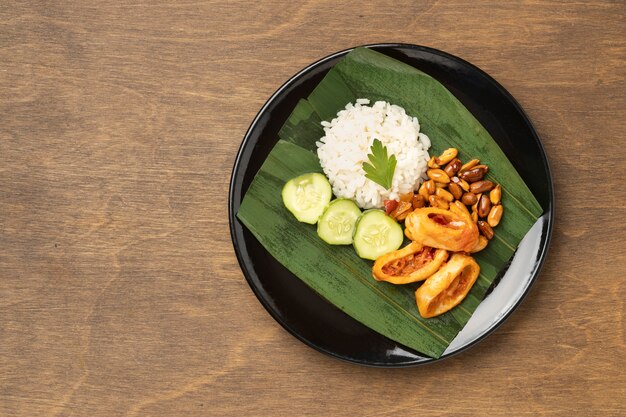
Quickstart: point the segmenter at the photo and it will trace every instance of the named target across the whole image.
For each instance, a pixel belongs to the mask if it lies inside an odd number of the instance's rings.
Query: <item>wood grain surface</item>
[[[0,2],[0,416],[118,416],[294,415],[379,416],[406,415],[626,415],[625,279],[626,265],[625,159],[626,79],[626,6],[623,1],[607,2],[309,1],[109,2],[83,1]],[[304,346],[272,320],[250,290],[236,262],[228,231],[227,198],[230,172],[240,141],[254,115],[276,88],[309,63],[335,51],[372,42],[405,42],[432,46],[465,58],[493,75],[520,101],[543,139],[553,170],[556,190],[557,216],[551,252],[537,285],[518,311],[494,334],[468,352],[433,366],[399,370],[372,369],[340,362]]]

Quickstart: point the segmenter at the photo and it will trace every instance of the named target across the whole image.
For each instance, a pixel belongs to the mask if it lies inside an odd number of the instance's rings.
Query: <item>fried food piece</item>
[[[453,252],[469,252],[477,245],[479,234],[477,226],[472,222],[471,217],[459,210],[451,206],[451,210],[447,210],[433,207],[416,209],[405,218],[405,235],[411,239],[423,245],[446,250]]]
[[[476,261],[470,256],[456,253],[451,256],[449,261],[440,268],[436,273],[431,276],[419,287],[415,293],[416,301],[420,315],[425,318],[435,317],[448,311],[459,304],[465,297],[475,282],[480,272],[480,268]]]
[[[388,253],[377,258],[373,267],[373,277],[379,281],[386,281],[395,284],[404,284],[423,280],[435,273],[447,258],[448,254],[446,250],[424,246],[417,242],[413,242],[401,249]]]

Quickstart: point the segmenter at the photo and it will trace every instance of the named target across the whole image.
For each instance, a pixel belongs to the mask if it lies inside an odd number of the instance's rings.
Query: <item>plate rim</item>
[[[328,55],[308,65],[293,75],[278,88],[266,101],[257,113],[248,128],[237,151],[229,181],[228,203],[229,227],[231,239],[238,263],[246,280],[256,297],[273,319],[292,335],[305,344],[315,350],[345,362],[376,368],[405,368],[437,363],[466,351],[475,346],[497,330],[519,307],[526,298],[537,280],[546,261],[552,239],[555,211],[555,201],[553,177],[548,158],[544,146],[528,116],[519,103],[500,83],[487,73],[477,66],[459,57],[432,47],[407,43],[371,43],[347,48]],[[474,340],[452,352],[444,354],[438,358],[433,358],[424,356],[421,360],[399,363],[370,362],[357,360],[343,356],[320,346],[307,339],[289,326],[261,295],[249,276],[250,272],[244,262],[235,228],[236,216],[233,192],[236,180],[236,173],[240,167],[243,152],[250,138],[252,132],[256,127],[267,108],[282,92],[308,72],[317,67],[339,56],[344,56],[354,49],[363,47],[370,49],[382,49],[405,48],[423,51],[449,59],[470,67],[492,84],[509,100],[530,130],[532,136],[540,151],[543,166],[547,174],[548,180],[548,206],[543,214],[546,218],[545,235],[545,243],[540,247],[536,263],[527,286],[511,309],[489,328]]]

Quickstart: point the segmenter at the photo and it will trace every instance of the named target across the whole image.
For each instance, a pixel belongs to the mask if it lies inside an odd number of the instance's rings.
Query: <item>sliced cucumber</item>
[[[323,174],[318,173],[302,174],[288,181],[283,188],[282,193],[283,202],[286,208],[301,222],[315,224],[324,211],[332,196],[331,186],[327,179]]]
[[[353,238],[353,245],[357,253],[361,258],[374,260],[380,256],[398,249],[401,245],[404,237],[402,228],[394,219],[387,215],[381,210],[373,209],[365,211],[357,221]]]
[[[334,245],[351,244],[354,231],[357,220],[361,214],[360,209],[352,200],[341,198],[332,201],[319,219],[318,223],[317,232],[320,238],[329,244]]]

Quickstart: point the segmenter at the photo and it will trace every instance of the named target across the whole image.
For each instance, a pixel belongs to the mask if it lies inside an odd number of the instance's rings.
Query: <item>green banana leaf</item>
[[[280,138],[254,179],[243,200],[237,215],[239,219],[274,257],[319,294],[355,319],[387,337],[434,358],[439,357],[467,322],[500,271],[506,266],[521,240],[542,213],[542,209],[512,165],[486,130],[460,102],[435,79],[412,67],[369,49],[359,48],[352,51],[329,72],[307,99],[299,102],[278,134]],[[437,154],[449,147],[457,147],[462,161],[477,158],[490,166],[489,178],[502,185],[504,216],[487,248],[474,256],[481,267],[480,276],[464,301],[449,312],[435,318],[422,319],[415,304],[414,290],[421,284],[396,285],[375,281],[371,275],[372,262],[358,258],[351,246],[330,246],[317,237],[316,226],[300,223],[282,205],[281,190],[287,180],[306,172],[322,172],[316,153],[316,141],[323,136],[322,120],[331,120],[348,102],[353,102],[358,98],[387,101],[404,107],[408,114],[418,117],[422,131],[430,137],[432,142],[431,154]]]

